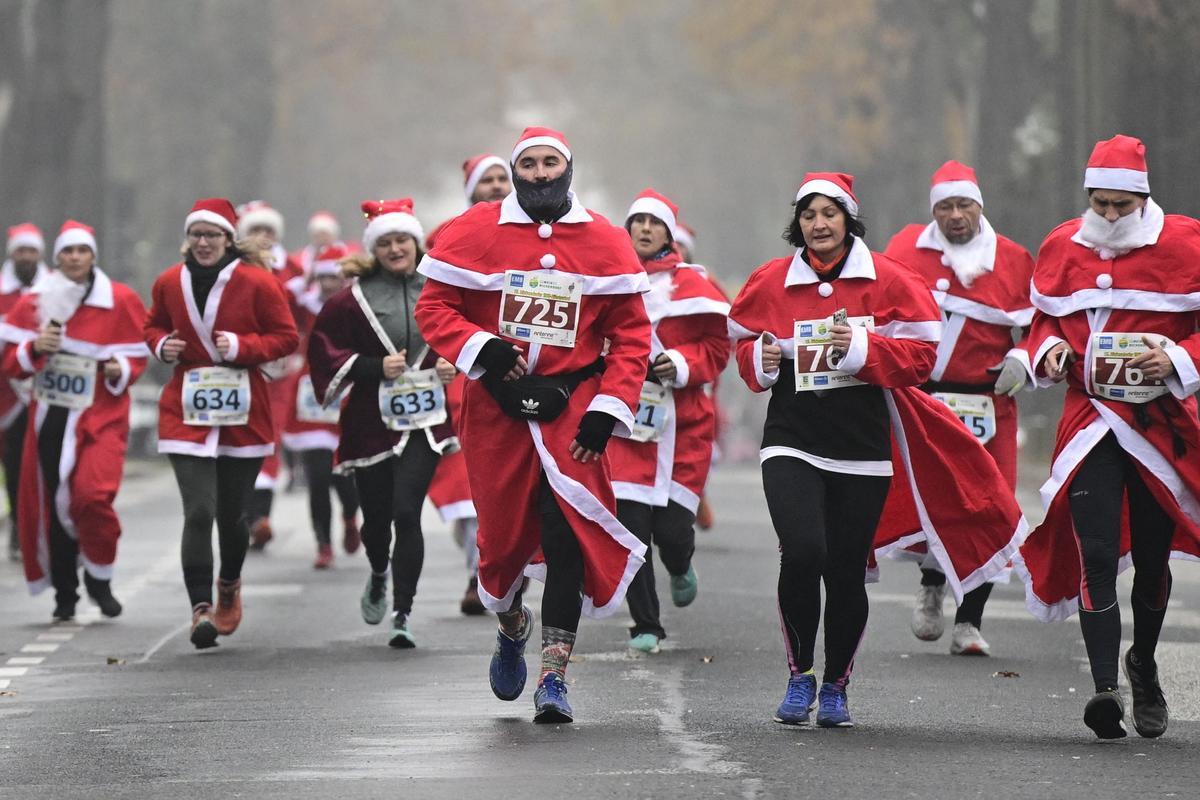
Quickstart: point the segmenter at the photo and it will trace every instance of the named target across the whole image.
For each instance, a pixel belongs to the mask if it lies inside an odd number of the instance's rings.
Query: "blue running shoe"
[[[540,724],[550,724],[569,723],[573,722],[573,712],[567,698],[567,689],[562,677],[557,672],[550,672],[545,675],[535,693],[535,711],[534,722]]]
[[[686,607],[694,601],[698,590],[698,576],[693,566],[689,566],[687,572],[683,575],[669,577],[673,604],[677,607]]]
[[[817,690],[815,675],[811,672],[803,674],[792,675],[788,682],[785,698],[779,706],[774,717],[775,722],[787,725],[807,725],[810,720],[810,712],[815,705]]]
[[[845,727],[850,727],[854,726],[848,707],[847,696],[844,687],[834,683],[822,683],[818,697],[817,725],[824,728]]]
[[[533,630],[533,615],[529,606],[522,606],[524,629],[522,638],[514,640],[501,631],[497,631],[497,643],[489,666],[489,679],[492,690],[497,698],[507,701],[516,700],[523,691],[527,677],[527,669],[524,659],[524,648]]]

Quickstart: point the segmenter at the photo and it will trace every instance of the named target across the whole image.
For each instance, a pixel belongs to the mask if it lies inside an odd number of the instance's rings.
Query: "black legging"
[[[211,457],[171,454],[169,458],[179,487],[183,508],[184,522],[181,543],[182,572],[192,607],[212,603],[214,562],[212,547],[212,532],[214,521],[217,527],[220,562],[219,577],[226,581],[239,580],[249,544],[249,521],[247,512],[255,480],[263,462],[263,458]]]
[[[816,633],[821,616],[821,581],[826,592],[824,615],[825,663],[823,682],[848,684],[856,652],[864,634],[868,613],[865,572],[875,532],[891,483],[891,477],[852,475],[821,470],[800,459],[773,456],[762,463],[763,486],[770,515],[780,543],[781,558],[778,588],[778,601],[789,665],[794,674],[813,668]]]
[[[49,513],[49,525],[50,577],[59,603],[73,606],[78,600],[79,577],[78,572],[79,549],[77,540],[68,534],[59,517],[56,496],[60,483],[59,473],[63,442],[69,409],[47,405],[42,425],[38,430],[37,445],[39,462]]]
[[[372,570],[376,573],[386,572],[389,562],[389,549],[393,578],[393,609],[404,614],[410,614],[423,564],[424,546],[421,519],[422,506],[440,456],[431,448],[424,431],[414,431],[410,435],[402,453],[370,466],[355,469],[353,474],[363,512],[362,539]]]
[[[353,479],[347,475],[334,475],[332,471],[333,465],[333,451],[324,449],[303,450],[301,456],[308,489],[310,518],[318,544],[329,545],[331,540],[332,503],[330,499],[331,486],[337,492],[342,509],[343,520],[354,517],[359,507],[358,497]]]
[[[970,623],[978,629],[982,628],[982,618],[986,603],[992,591],[993,586],[992,582],[985,582],[973,590],[963,595],[963,599],[956,612],[955,623]],[[940,570],[921,568],[922,577],[920,582],[922,586],[943,586],[946,582],[946,575]]]
[[[1134,619],[1134,648],[1141,660],[1152,663],[1172,584],[1169,560],[1175,523],[1150,493],[1132,458],[1124,451],[1111,432],[1088,453],[1069,486],[1070,509],[1083,561],[1083,577],[1080,589],[1080,622],[1097,690],[1116,687],[1121,636],[1120,612],[1116,590],[1120,544],[1122,504],[1127,498],[1129,515],[1131,554],[1135,571],[1131,596]]]
[[[582,606],[582,590],[584,567],[582,552],[577,539],[564,514],[544,472],[540,476],[537,500],[541,527],[541,545],[546,567],[546,574],[542,598],[541,612],[543,628],[556,628],[574,633],[578,630]],[[522,601],[522,591],[518,588],[510,609],[520,610]]]
[[[662,640],[666,635],[660,621],[660,606],[656,590],[651,545],[656,543],[663,564],[670,575],[677,576],[687,574],[695,548],[694,514],[674,500],[663,508],[629,500],[617,500],[617,519],[647,546],[646,561],[630,583],[627,593],[627,601],[634,624],[630,629],[631,637],[650,632]]]

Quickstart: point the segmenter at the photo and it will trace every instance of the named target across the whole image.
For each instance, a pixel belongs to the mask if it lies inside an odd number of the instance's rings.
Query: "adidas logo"
[[[540,402],[525,397],[522,401],[523,410],[528,413],[535,413],[540,406]]]

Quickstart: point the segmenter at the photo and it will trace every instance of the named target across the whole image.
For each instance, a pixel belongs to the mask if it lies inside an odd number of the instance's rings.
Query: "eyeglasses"
[[[202,240],[213,242],[224,238],[228,235],[222,231],[214,232],[190,232],[186,235],[188,240],[194,242],[198,242]]]

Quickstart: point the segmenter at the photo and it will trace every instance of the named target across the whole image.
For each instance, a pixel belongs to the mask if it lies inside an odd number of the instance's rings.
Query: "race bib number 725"
[[[579,321],[579,311],[582,295],[582,281],[580,276],[548,270],[524,271],[509,270],[505,274],[500,311],[499,330],[503,335],[520,340],[564,347],[574,347]]]

